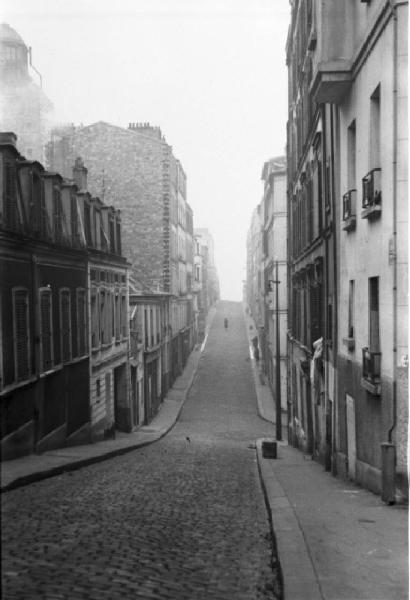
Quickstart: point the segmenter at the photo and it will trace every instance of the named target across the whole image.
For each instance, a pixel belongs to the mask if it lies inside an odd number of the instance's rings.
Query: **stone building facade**
[[[121,216],[120,211],[103,203],[98,197],[94,197],[88,192],[87,171],[81,158],[77,158],[72,169],[72,183],[67,181],[66,187],[79,198],[79,224],[87,251],[88,346],[90,350],[90,409],[91,439],[94,441],[115,435],[115,430],[130,431],[135,421],[130,402],[130,380],[128,358],[129,341],[128,288],[128,275],[129,265],[122,255],[121,228]]]
[[[53,108],[52,104],[43,91],[40,85],[34,80],[39,78],[31,64],[31,48],[28,48],[18,33],[6,23],[0,25],[0,131],[12,131],[17,135],[19,142],[19,152],[29,160],[37,160],[44,164],[44,148],[48,139]]]
[[[69,176],[70,165],[78,155],[82,157],[88,169],[88,186],[91,193],[121,209],[122,251],[131,263],[131,276],[137,283],[137,288],[147,294],[169,294],[169,322],[167,350],[161,349],[162,363],[157,372],[167,373],[167,381],[162,381],[157,390],[161,396],[181,372],[195,340],[192,288],[193,254],[193,213],[187,201],[187,187],[186,176],[180,161],[176,159],[159,128],[144,124],[131,123],[127,129],[101,122],[85,127],[67,127],[54,131],[47,150],[49,165]]]
[[[408,494],[407,467],[408,391],[408,131],[407,110],[408,2],[373,1],[366,6],[353,6],[345,9],[346,22],[355,21],[356,27],[343,30],[350,43],[347,49],[345,39],[339,39],[340,49],[349,60],[348,89],[333,99],[338,107],[338,153],[340,217],[337,224],[339,243],[339,289],[338,366],[337,457],[338,471],[382,495],[386,501],[394,500],[396,494]]]
[[[264,327],[261,339],[261,346],[264,369],[275,400],[279,401],[282,413],[286,416],[287,408],[287,254],[287,222],[286,161],[285,157],[278,157],[269,160],[263,165],[262,178],[264,185],[264,193],[261,205],[262,266],[263,270],[262,295],[262,300],[264,304]]]
[[[293,403],[292,438],[294,443],[323,462],[327,469],[354,480],[380,494],[388,502],[407,492],[407,427],[408,363],[407,238],[408,223],[407,168],[407,21],[408,2],[376,0],[355,3],[310,1],[292,3],[291,20],[287,45],[287,60],[289,76],[288,163],[289,279],[290,321],[288,338],[290,363],[289,402]]]
[[[2,460],[55,448],[89,442],[115,433],[115,429],[129,430],[131,418],[128,389],[128,266],[120,251],[121,230],[118,211],[106,206],[86,191],[85,168],[78,160],[74,170],[74,181],[45,170],[39,162],[26,160],[16,149],[16,136],[11,133],[0,134],[0,391]],[[109,227],[110,218],[116,222],[116,227]]]

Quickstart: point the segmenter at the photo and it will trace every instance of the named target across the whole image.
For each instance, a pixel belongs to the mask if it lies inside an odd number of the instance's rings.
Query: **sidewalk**
[[[3,492],[70,471],[126,453],[157,441],[169,432],[177,421],[195,376],[203,348],[198,345],[192,352],[189,357],[183,373],[177,378],[160,407],[158,414],[147,426],[140,427],[137,431],[130,433],[117,433],[115,439],[103,441],[85,445],[70,447],[66,447],[36,455],[30,455],[1,463],[1,480],[0,491]],[[215,314],[215,308],[211,308],[207,317],[206,334],[209,329]]]
[[[309,456],[283,442],[278,442],[277,459],[262,458],[261,438],[256,444],[259,470],[275,536],[283,578],[284,600],[404,600],[408,598],[408,517],[407,506],[385,506],[379,497],[350,482],[335,478]],[[257,396],[259,413],[262,418],[275,422],[274,402],[268,386],[264,384],[260,376],[260,368],[251,357]],[[249,315],[245,315],[249,338],[249,326],[252,322]],[[283,427],[283,438],[287,430]]]

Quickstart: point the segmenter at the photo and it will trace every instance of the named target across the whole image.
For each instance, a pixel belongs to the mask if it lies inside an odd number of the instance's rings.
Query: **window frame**
[[[53,316],[53,296],[51,287],[48,286],[38,287],[38,311],[39,315],[40,347],[40,373],[46,373],[53,369],[54,365],[54,339]],[[50,353],[50,364],[49,368],[45,368],[44,361],[43,327],[42,314],[41,300],[44,293],[48,293],[50,300],[49,319]]]
[[[73,356],[72,347],[72,316],[71,311],[72,307],[71,302],[71,289],[67,287],[64,287],[59,289],[59,315],[60,337],[60,341],[61,363],[63,364],[71,361]],[[64,350],[63,319],[62,303],[64,294],[68,294],[68,340],[69,344],[68,353],[68,359],[65,359]]]
[[[87,333],[87,300],[86,289],[83,287],[76,287],[76,323],[77,345],[77,357],[79,358],[87,356],[88,352]],[[79,321],[79,301],[81,296],[83,297],[84,309],[84,320],[82,324]],[[84,338],[84,352],[80,354],[80,339],[82,338],[82,334]],[[83,331],[83,334],[80,332]]]
[[[23,286],[16,286],[12,288],[12,302],[13,324],[13,346],[14,380],[15,383],[21,383],[29,380],[32,374],[31,364],[32,358],[31,346],[30,323],[30,296],[29,289]],[[27,377],[20,379],[18,376],[18,362],[17,347],[16,314],[16,294],[22,291],[26,293],[26,321],[27,343]]]

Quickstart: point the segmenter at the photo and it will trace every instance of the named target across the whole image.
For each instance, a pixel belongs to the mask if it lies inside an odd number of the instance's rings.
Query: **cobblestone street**
[[[254,445],[256,437],[273,436],[273,426],[258,417],[256,400],[242,309],[240,303],[220,303],[199,366],[196,377],[179,420],[170,433],[159,442],[123,456],[5,493],[2,498],[2,571],[3,599],[99,599],[252,600],[276,597],[269,523],[259,480]],[[224,331],[223,318],[229,318],[229,330]]]

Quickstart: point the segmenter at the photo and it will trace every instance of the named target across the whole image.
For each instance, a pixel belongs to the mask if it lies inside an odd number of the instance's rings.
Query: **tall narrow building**
[[[407,493],[408,359],[408,127],[407,119],[408,1],[381,0],[324,2],[310,0],[305,2],[293,2],[287,48],[289,80],[288,157],[289,263],[290,324],[288,337],[290,368],[289,402],[292,408],[291,430],[293,443],[323,462],[326,468],[381,494],[384,501],[392,502]]]

